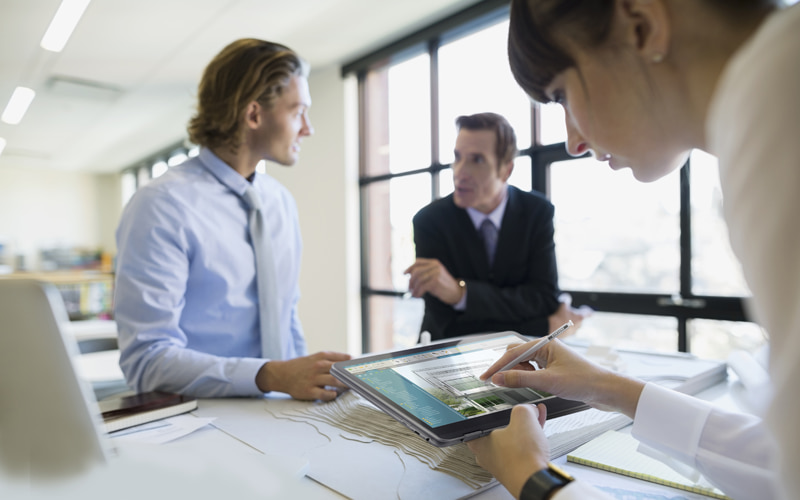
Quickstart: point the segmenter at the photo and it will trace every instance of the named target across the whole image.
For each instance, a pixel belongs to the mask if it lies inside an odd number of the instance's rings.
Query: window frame
[[[402,298],[405,292],[370,287],[370,265],[369,205],[365,194],[370,185],[401,177],[429,173],[431,177],[431,202],[439,197],[439,174],[451,165],[438,163],[439,153],[438,48],[446,43],[477,31],[508,18],[509,12],[509,0],[486,0],[464,10],[343,66],[342,76],[356,75],[358,83],[360,213],[362,346],[363,352],[371,352],[371,331],[370,298],[379,296]],[[423,52],[427,50],[430,60],[431,88],[431,160],[429,165],[403,172],[367,175],[368,146],[364,140],[369,109],[369,99],[366,83],[368,72],[383,69]],[[692,294],[692,256],[690,186],[690,160],[680,170],[680,246],[679,293],[675,295],[639,293],[626,293],[562,290],[572,295],[574,305],[587,305],[599,312],[675,317],[678,321],[678,352],[690,352],[687,322],[692,319],[705,319],[729,321],[750,321],[745,313],[744,298]],[[519,152],[519,156],[529,156],[531,163],[532,189],[550,197],[550,168],[553,163],[574,160],[567,152],[564,143],[541,145],[539,140],[540,118],[538,105],[531,104],[531,147]]]

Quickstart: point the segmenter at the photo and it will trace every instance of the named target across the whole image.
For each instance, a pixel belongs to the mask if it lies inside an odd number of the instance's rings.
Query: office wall
[[[309,79],[313,103],[310,115],[316,133],[303,141],[300,161],[292,168],[271,164],[266,169],[292,192],[297,202],[304,244],[300,284],[301,288],[300,317],[305,330],[310,351],[331,350],[360,353],[360,283],[357,156],[355,135],[357,131],[354,81],[343,82],[338,66],[313,70]],[[38,248],[51,245],[71,245],[102,249],[115,253],[114,232],[121,213],[120,175],[53,171],[35,171],[8,168],[0,170],[0,241],[11,245],[13,252],[24,252],[29,264],[35,267]]]
[[[17,255],[23,255],[27,266],[35,270],[39,263],[39,250],[43,248],[62,247],[80,247],[90,249],[114,250],[112,222],[119,215],[119,183],[116,175],[98,175],[86,173],[46,170],[7,168],[0,169],[0,243],[6,244],[6,259],[13,259]]]
[[[358,354],[360,347],[360,283],[357,156],[354,147],[356,130],[355,83],[351,81],[342,81],[338,67],[313,69],[309,79],[312,102],[310,117],[314,130],[314,135],[303,140],[299,163],[290,168],[268,163],[266,171],[285,185],[293,194],[297,203],[304,245],[300,282],[301,296],[299,311],[310,351],[334,350]]]
[[[121,177],[119,173],[95,175],[94,178],[97,195],[97,201],[95,209],[97,210],[97,220],[99,235],[99,243],[101,247],[112,255],[116,255],[116,250],[115,233],[123,207],[121,201],[122,196],[121,189]]]

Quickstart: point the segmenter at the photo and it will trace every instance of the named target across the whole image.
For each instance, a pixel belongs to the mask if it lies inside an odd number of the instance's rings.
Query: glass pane
[[[362,211],[364,215],[364,232],[362,236],[365,256],[368,262],[367,269],[367,276],[368,286],[373,289],[388,290],[392,289],[391,265],[387,265],[391,254],[391,229],[388,223],[390,207],[389,192],[389,185],[388,181],[372,183],[362,188]]]
[[[575,341],[585,342],[591,345],[607,346],[617,348],[634,349],[663,352],[675,352],[678,348],[677,318],[666,317],[596,312],[591,316],[584,320],[581,327],[573,337]]]
[[[157,178],[167,172],[168,168],[168,163],[162,160],[159,160],[152,165],[151,170],[151,174],[153,179]]]
[[[391,174],[428,167],[431,163],[430,100],[430,59],[427,53],[390,67],[389,72],[388,90],[389,100],[388,116],[389,128],[389,167]]]
[[[408,290],[408,276],[402,273],[414,262],[416,253],[413,238],[413,216],[422,208],[431,202],[431,176],[427,173],[390,179],[390,220],[392,231],[391,264],[393,290],[404,291]]]
[[[121,190],[122,206],[124,207],[136,191],[136,175],[135,171],[129,170],[123,172],[120,179],[121,185]]]
[[[518,148],[523,149],[531,146],[531,101],[516,83],[511,74],[507,58],[497,56],[507,52],[508,21],[505,21],[442,46],[438,53],[439,72],[440,152],[440,164],[450,164],[453,160],[453,150],[456,135],[455,120],[458,116],[484,112],[493,112],[503,115],[513,127],[517,136]]]
[[[425,53],[394,65],[371,71],[367,75],[365,83],[367,100],[364,110],[366,122],[364,128],[365,158],[363,175],[372,176],[424,168],[431,165],[430,99],[430,56]]]
[[[726,360],[733,350],[744,350],[754,354],[758,349],[767,344],[767,337],[763,329],[755,323],[745,322],[736,322],[696,319],[687,321],[687,331],[689,338],[689,347],[691,352],[702,358]]]
[[[439,172],[439,196],[443,197],[448,195],[454,191],[453,171],[452,168],[447,168]]]
[[[412,219],[416,212],[431,201],[431,175],[426,173],[404,177],[394,178],[387,181],[370,183],[365,189],[364,195],[368,214],[368,232],[365,236],[367,241],[369,258],[369,286],[374,289],[400,291],[405,292],[408,287],[408,276],[402,273],[415,259]]]
[[[529,156],[520,156],[515,159],[514,164],[514,168],[510,177],[509,178],[508,183],[524,191],[531,191],[532,187],[532,175],[531,160]]]
[[[677,171],[653,183],[636,182],[629,169],[614,172],[607,165],[590,158],[553,163],[551,169],[551,200],[555,206],[555,236],[560,282],[563,289],[636,293],[677,293],[679,289],[680,239],[679,214],[680,210],[679,175]]]
[[[150,168],[145,165],[138,167],[137,172],[137,188],[141,188],[149,183],[151,179],[151,175]]]
[[[168,167],[173,167],[181,164],[186,161],[189,157],[187,153],[183,150],[177,150],[168,158],[167,163]]]
[[[509,179],[509,184],[513,185],[522,190],[527,191],[532,190],[532,170],[530,157],[526,156],[520,156],[515,159],[514,164],[514,169]],[[439,197],[443,197],[448,195],[454,191],[453,172],[451,168],[447,168],[440,171],[439,178]]]
[[[411,347],[417,343],[424,310],[424,303],[423,299],[413,298],[406,299],[395,297],[373,295],[369,298],[370,328],[370,341],[369,352],[376,352],[399,348]]]
[[[716,158],[696,149],[690,158],[691,170],[690,178],[691,192],[692,236],[692,293],[699,295],[730,296],[749,296],[750,293],[743,276],[740,264],[730,248],[727,227],[723,219],[722,206],[723,201],[719,180],[719,170]]]
[[[389,173],[389,142],[387,117],[388,113],[388,68],[381,69],[367,72],[364,85],[365,89],[366,102],[361,111],[364,115],[363,135],[362,139],[364,143],[364,158],[362,164],[361,176],[374,176]]]
[[[554,103],[539,105],[539,110],[541,122],[541,127],[539,134],[540,144],[545,145],[566,142],[567,136],[564,111],[562,106]]]

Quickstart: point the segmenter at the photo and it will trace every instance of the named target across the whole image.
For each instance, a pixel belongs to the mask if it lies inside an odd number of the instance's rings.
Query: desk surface
[[[359,446],[384,446],[379,444],[347,443],[347,457],[341,456],[341,448],[330,446],[332,439],[321,425],[316,426],[275,418],[286,408],[304,408],[314,404],[281,397],[262,399],[202,399],[194,414],[203,417],[216,417],[212,425],[162,446],[160,455],[174,453],[201,456],[228,457],[245,465],[239,467],[272,468],[276,466],[297,470],[299,464],[308,463],[307,476],[291,479],[291,487],[303,488],[302,498],[339,499],[354,495],[346,488],[349,481],[374,481],[374,489],[389,486],[393,495],[378,495],[371,498],[460,498],[467,492],[477,500],[508,500],[513,497],[500,485],[477,492],[464,488],[464,483],[441,472],[436,472],[407,460],[399,467],[397,452],[391,451],[376,455],[360,453]],[[619,498],[675,498],[699,500],[706,497],[567,462],[564,456],[554,461],[579,478]],[[733,377],[697,395],[702,398],[729,409],[742,409],[740,384]],[[422,495],[413,488],[429,483]],[[367,455],[369,463],[359,463]]]
[[[315,468],[315,460],[337,461],[325,453],[325,448],[331,442],[324,435],[324,430],[315,431],[299,423],[276,420],[273,415],[289,407],[299,407],[313,404],[293,400],[268,398],[264,400],[201,400],[196,414],[205,417],[218,417],[213,425],[231,438],[269,455],[282,455],[293,460],[300,456],[310,456],[309,467],[309,477],[323,478],[319,483],[308,477],[303,480],[313,498],[330,499],[346,497],[334,491],[343,488],[323,472]],[[573,475],[619,498],[674,498],[699,500],[707,497],[567,462],[565,456],[553,461],[561,465]],[[338,457],[339,467],[344,471],[351,471],[344,481],[369,481],[374,479],[383,484],[392,483],[390,490],[398,492],[390,498],[423,498],[413,491],[410,484],[403,485],[403,474],[410,475],[412,471],[409,467],[397,469],[396,465],[376,464],[359,464],[359,452],[353,450],[346,458]],[[736,403],[729,389],[733,381],[728,380],[702,392],[698,396],[729,408],[737,408]],[[513,497],[500,485],[473,494],[469,497],[481,500],[508,500]],[[464,496],[464,488],[452,488],[453,496],[446,494],[447,486],[440,485],[448,479],[436,476],[432,481],[443,487],[429,498],[459,498]],[[301,446],[297,446],[297,432],[315,433],[310,442],[308,436],[303,437]],[[418,475],[413,482],[418,483],[427,479]],[[345,495],[352,496],[352,490],[345,489]],[[396,480],[402,484],[395,490]],[[326,463],[324,469],[328,469],[331,463]],[[382,446],[372,442],[369,446]],[[420,472],[429,475],[434,472]],[[372,498],[385,498],[381,495]],[[330,488],[320,483],[327,483]]]

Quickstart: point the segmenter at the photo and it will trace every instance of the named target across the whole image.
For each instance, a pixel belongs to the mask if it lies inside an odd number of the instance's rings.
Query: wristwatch
[[[548,468],[539,471],[531,475],[523,487],[520,496],[520,500],[548,500],[561,488],[570,482],[574,480],[574,478],[557,466],[548,462]]]
[[[461,295],[459,299],[459,303],[464,297],[465,292],[466,294],[466,284],[465,280],[461,279],[457,279],[457,283],[461,293]]]

